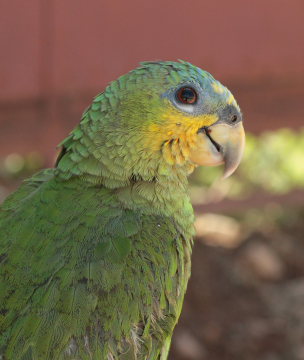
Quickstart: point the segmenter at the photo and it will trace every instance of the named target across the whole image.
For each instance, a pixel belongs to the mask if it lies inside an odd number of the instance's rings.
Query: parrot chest
[[[184,296],[190,272],[191,241],[182,235],[170,219],[156,217],[150,218],[148,222],[143,221],[140,233],[132,239],[131,251],[126,261],[119,287],[119,295],[108,302],[117,304],[111,323],[126,324],[125,333],[122,334],[120,325],[117,336],[124,338],[123,343],[132,343],[132,349],[142,348],[139,352],[146,352],[148,346],[148,353],[154,348],[160,350],[164,345],[166,339],[170,339],[181,311]],[[128,351],[128,346],[118,345],[123,347],[123,351]]]

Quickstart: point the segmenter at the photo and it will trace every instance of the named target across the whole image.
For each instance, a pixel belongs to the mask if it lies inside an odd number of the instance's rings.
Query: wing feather
[[[0,214],[0,351],[9,359],[21,360],[86,359],[108,359],[109,352],[114,359],[136,359],[139,346],[147,353],[161,353],[162,335],[171,332],[178,316],[175,305],[178,295],[176,275],[181,267],[176,242],[180,237],[174,225],[167,219],[159,216],[157,219],[132,210],[124,209],[113,191],[99,186],[86,186],[78,180],[59,181],[54,175],[54,170],[46,170],[36,175],[8,198],[2,206]],[[157,324],[152,320],[166,318],[165,322]]]

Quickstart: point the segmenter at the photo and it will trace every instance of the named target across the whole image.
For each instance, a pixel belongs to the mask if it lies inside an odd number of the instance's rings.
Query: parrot
[[[189,195],[188,176],[196,167],[224,165],[223,177],[231,175],[239,165],[244,150],[245,136],[241,111],[232,93],[209,73],[185,61],[145,61],[135,69],[113,81],[93,99],[92,103],[84,112],[80,122],[60,144],[60,152],[53,168],[44,169],[23,182],[20,187],[3,202],[0,213],[0,360],[167,360],[174,328],[179,318],[191,270],[191,256],[194,233],[194,214]]]

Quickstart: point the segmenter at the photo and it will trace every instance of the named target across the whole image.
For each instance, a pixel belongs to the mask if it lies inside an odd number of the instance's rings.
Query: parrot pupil
[[[178,100],[182,103],[185,104],[194,104],[197,100],[197,94],[195,90],[193,88],[189,87],[184,87],[180,89],[179,88],[177,95]]]

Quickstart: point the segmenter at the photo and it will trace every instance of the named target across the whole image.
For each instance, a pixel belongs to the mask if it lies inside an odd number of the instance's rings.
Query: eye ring
[[[197,93],[195,89],[189,86],[184,86],[177,90],[176,97],[179,102],[183,104],[190,105],[196,104],[198,97]]]

